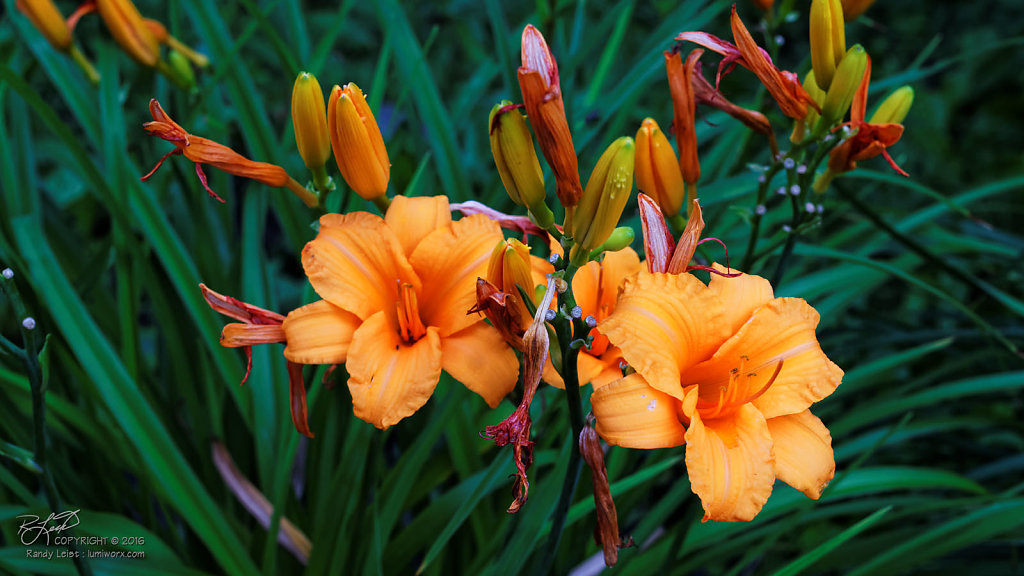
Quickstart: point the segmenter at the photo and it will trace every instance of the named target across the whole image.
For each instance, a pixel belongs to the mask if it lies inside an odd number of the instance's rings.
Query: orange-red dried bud
[[[704,50],[694,49],[689,55],[684,65],[678,52],[666,51],[664,55],[674,111],[673,128],[679,150],[679,164],[683,179],[689,185],[693,185],[699,180],[700,174],[695,125],[695,99],[692,81],[695,67]],[[676,212],[665,212],[670,215]]]
[[[488,265],[487,280],[493,284],[506,294],[505,303],[511,315],[518,318],[519,324],[525,328],[529,325],[532,315],[523,299],[523,293],[532,298],[534,290],[530,265],[529,247],[515,239],[507,239],[499,242],[493,251]]]
[[[594,532],[595,541],[602,548],[606,567],[614,566],[617,562],[619,548],[631,546],[633,543],[631,538],[625,545],[620,537],[617,521],[617,513],[610,489],[601,442],[594,428],[589,425],[585,425],[578,440],[579,450],[591,471],[596,517],[597,521]]]
[[[542,151],[555,176],[557,196],[564,207],[571,207],[576,205],[582,192],[578,170],[578,162],[567,121],[559,83],[557,64],[540,32],[531,25],[527,25],[522,34],[521,53],[522,66],[517,70],[525,107]]]

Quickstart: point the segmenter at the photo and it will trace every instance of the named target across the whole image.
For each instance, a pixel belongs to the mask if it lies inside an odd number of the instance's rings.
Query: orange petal
[[[252,324],[232,323],[224,326],[220,340],[221,345],[227,347],[243,347],[261,344],[281,342],[285,342],[285,334],[280,325],[260,325]]]
[[[720,299],[695,277],[688,274],[674,275],[641,273],[627,281],[612,315],[599,325],[599,330],[607,336],[612,343],[621,349],[624,358],[652,387],[682,400],[681,373],[709,357],[729,336]]]
[[[428,235],[436,229],[449,226],[452,221],[447,197],[443,196],[410,198],[396,194],[385,216],[385,221],[398,238],[406,256],[410,256],[421,241]]]
[[[467,311],[476,304],[476,284],[477,278],[486,276],[487,265],[494,245],[504,238],[497,223],[482,215],[474,215],[462,219],[445,228],[435,230],[421,241],[409,260],[423,282],[424,288],[419,303],[421,317],[426,325],[439,327],[442,338],[457,332],[481,320],[477,314],[467,315]]]
[[[185,157],[194,162],[213,166],[230,174],[253,179],[273,187],[282,187],[287,185],[289,177],[285,170],[281,167],[273,164],[253,161],[239,154],[229,147],[199,136],[190,135],[188,145],[182,149]]]
[[[626,278],[638,272],[641,267],[639,258],[635,251],[628,247],[618,252],[606,252],[602,262],[590,262],[576,273],[573,279],[573,293],[577,303],[583,310],[584,317],[593,316],[599,320],[606,318],[615,307],[619,292]]]
[[[768,419],[767,424],[773,441],[775,457],[775,473],[778,478],[813,499],[818,499],[824,489],[835,475],[835,464],[829,431],[818,418],[807,410],[799,413]]]
[[[580,384],[590,383],[596,389],[607,385],[623,377],[620,365],[623,361],[621,351],[614,347],[609,347],[601,356],[595,356],[585,351],[581,351],[578,358],[578,371]]]
[[[679,400],[660,392],[649,386],[639,374],[633,374],[595,390],[591,398],[593,412],[597,420],[596,429],[603,439],[610,444],[631,448],[664,448],[678,446],[684,443],[685,430],[678,417]]]
[[[284,354],[289,361],[302,364],[338,364],[345,363],[354,332],[362,322],[358,317],[326,301],[322,300],[301,307],[291,312],[284,321],[283,328],[288,341]]]
[[[505,342],[497,330],[484,322],[477,323],[457,333],[441,339],[442,367],[449,374],[468,388],[483,397],[491,408],[496,408],[502,399],[513,390],[518,380],[519,362],[514,352]]]
[[[545,365],[542,375],[542,380],[548,384],[557,388],[561,389],[565,388],[564,382],[561,376],[555,368],[549,357],[545,364]]]
[[[429,326],[424,337],[410,346],[399,339],[397,328],[390,323],[384,312],[377,312],[366,319],[354,333],[346,367],[350,375],[348,385],[353,401],[355,415],[381,429],[385,429],[412,414],[427,402],[438,382],[441,370],[442,351],[437,329]]]
[[[380,217],[364,212],[346,214],[328,214],[320,218],[320,234],[306,245],[302,253],[302,263],[312,286],[322,298],[358,316],[364,320],[379,310],[393,310],[397,299],[397,284],[398,280],[411,284],[417,289],[422,285],[405,256],[399,240]]]
[[[705,400],[714,401],[718,399],[718,388],[730,380],[730,371],[736,368],[740,370],[740,377],[735,381],[735,385],[745,386],[747,390],[730,393],[730,397],[738,399],[756,396],[767,384],[781,360],[782,366],[770,387],[752,402],[767,418],[802,412],[815,402],[831,394],[841,381],[844,372],[828,359],[817,342],[815,330],[819,320],[819,314],[803,300],[795,298],[778,298],[756,310],[749,321],[707,361],[697,365],[683,375],[683,385],[699,384]]]
[[[712,273],[709,285],[710,289],[721,297],[725,307],[727,325],[731,333],[735,333],[750,317],[757,308],[770,302],[774,297],[773,289],[769,281],[759,276],[746,274],[734,277],[725,277]],[[735,273],[739,271],[714,263],[714,269],[723,273]]]
[[[700,497],[705,512],[703,520],[730,521],[749,521],[759,512],[771,494],[774,482],[772,440],[764,416],[749,403],[725,417],[703,421],[696,410],[692,410],[691,422],[686,433],[686,464],[692,490]],[[691,404],[697,394],[695,390],[687,394]]]

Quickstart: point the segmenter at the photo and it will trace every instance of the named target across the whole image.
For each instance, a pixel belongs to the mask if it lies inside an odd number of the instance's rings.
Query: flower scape
[[[816,548],[786,570],[799,573],[892,510],[882,495],[868,509],[852,498],[843,514],[864,514],[864,524],[840,525],[829,507],[875,481],[852,456],[926,434],[937,422],[912,423],[920,398],[885,397],[879,411],[904,418],[893,428],[857,438],[859,453],[842,445],[863,419],[837,416],[835,406],[885,372],[909,378],[903,366],[951,343],[931,340],[862,368],[831,320],[852,309],[850,284],[899,278],[933,295],[1019,357],[1015,344],[939,283],[900,273],[890,244],[873,243],[855,255],[835,248],[876,225],[915,259],[1017,310],[1016,299],[914,236],[915,225],[936,214],[920,212],[892,225],[852,189],[865,181],[897,186],[920,167],[900,149],[915,92],[909,84],[937,71],[920,67],[893,80],[884,57],[847,38],[883,26],[867,16],[872,1],[812,0],[805,6],[761,0],[694,11],[693,27],[662,28],[633,76],[609,78],[614,59],[635,57],[612,49],[580,65],[579,35],[603,33],[617,46],[632,11],[663,9],[624,3],[595,30],[585,30],[583,2],[574,29],[559,2],[515,23],[519,66],[510,65],[502,8],[488,6],[501,69],[482,68],[465,92],[432,80],[427,53],[402,22],[389,27],[375,74],[342,84],[347,69],[329,64],[331,37],[292,53],[289,44],[307,32],[292,6],[251,2],[252,28],[288,75],[291,104],[262,115],[264,99],[289,96],[254,91],[240,50],[208,22],[197,31],[208,57],[177,39],[191,34],[173,9],[163,22],[146,18],[130,0],[83,1],[69,18],[50,0],[17,0],[18,27],[33,34],[32,50],[57,68],[53,79],[74,78],[133,105],[146,169],[112,151],[85,175],[100,181],[113,173],[126,188],[100,187],[111,211],[111,250],[89,254],[90,266],[132,249],[148,266],[125,269],[113,294],[89,290],[107,277],[82,271],[83,295],[131,314],[143,299],[138,284],[160,285],[146,295],[158,308],[181,297],[187,306],[140,324],[100,317],[126,334],[119,350],[87,340],[90,325],[72,314],[76,301],[54,281],[65,340],[55,344],[31,335],[48,321],[18,308],[24,351],[2,340],[1,353],[26,362],[30,399],[62,417],[55,435],[84,434],[73,410],[101,399],[112,407],[111,443],[138,442],[148,477],[167,478],[167,495],[184,495],[180,508],[127,506],[130,516],[168,523],[183,542],[199,535],[225,573],[252,573],[252,552],[264,555],[264,573],[275,573],[279,545],[311,573],[400,573],[418,564],[419,573],[560,573],[570,548],[581,575],[635,560],[645,573],[752,572],[764,548],[703,564],[710,542],[744,548],[747,537],[799,519]],[[185,392],[103,384],[75,399],[43,402],[50,357],[73,358],[116,383],[156,367],[180,375],[216,374],[216,385]],[[1,493],[27,493],[59,512],[81,495],[50,490],[44,436],[35,436],[37,452],[0,441],[0,453],[42,479],[38,495],[3,475]],[[80,164],[88,151],[43,99],[25,99],[71,152],[56,159]],[[908,473],[903,483],[993,496],[978,481],[1002,469],[981,467],[975,476],[952,479]],[[196,512],[221,499],[269,533],[237,543],[228,522]],[[196,340],[149,358],[162,325],[187,320]],[[166,462],[153,455],[174,443],[167,427],[203,438],[210,459],[187,451]],[[869,267],[864,276],[794,273],[810,257]],[[442,106],[469,106],[484,94],[489,113],[449,124]],[[15,234],[25,264],[40,266],[63,260]],[[135,68],[156,86],[140,100],[115,83]],[[899,298],[881,291],[857,310],[866,326]],[[187,461],[198,456],[221,485],[198,481]],[[781,529],[761,547],[807,547]],[[472,125],[468,148],[482,151],[484,165],[452,143]],[[240,425],[254,432],[252,451],[233,449]],[[978,417],[950,411],[957,427],[976,428]],[[386,83],[390,65],[409,81],[400,90]],[[118,491],[141,490],[138,475],[126,473]],[[100,108],[96,128],[120,116],[110,105]],[[942,209],[976,220],[959,201],[948,200]],[[118,431],[125,421],[147,431],[140,440]],[[433,155],[412,154],[406,142],[422,139]],[[4,267],[3,287],[16,295],[15,271]],[[160,250],[132,246],[139,237],[155,238]],[[963,253],[978,243],[939,238]],[[11,92],[24,97],[27,88],[10,72]],[[907,526],[905,547],[926,549]],[[457,551],[460,537],[487,549]],[[991,513],[1008,524],[1016,507]],[[169,405],[159,416],[145,409],[151,402]],[[83,509],[80,533],[95,531]],[[922,300],[899,303],[932,314]],[[119,138],[90,129],[103,144]],[[82,202],[71,189],[62,203]],[[913,381],[924,399],[927,381]]]

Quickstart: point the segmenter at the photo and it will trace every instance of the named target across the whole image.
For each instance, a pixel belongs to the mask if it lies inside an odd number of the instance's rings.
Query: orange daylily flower
[[[831,151],[828,168],[834,175],[856,169],[856,162],[882,155],[895,171],[904,176],[910,176],[898,166],[888,153],[887,148],[898,142],[902,135],[904,128],[902,124],[894,123],[883,123],[875,124],[866,122],[866,109],[871,70],[871,61],[869,56],[862,81],[854,97],[851,109],[851,120],[848,125],[858,131]]]
[[[680,41],[690,41],[725,56],[719,66],[718,78],[729,72],[738,64],[752,71],[767,89],[785,115],[798,120],[804,118],[807,112],[807,104],[818,110],[818,105],[804,89],[795,73],[778,69],[764,50],[758,46],[738,15],[734,4],[732,9],[731,23],[735,44],[724,41],[710,34],[702,32],[683,32],[675,38]]]
[[[428,401],[443,369],[483,398],[493,408],[516,385],[519,361],[498,332],[477,315],[465,314],[475,301],[475,280],[484,275],[494,245],[503,238],[498,224],[480,214],[452,222],[447,197],[411,198],[396,196],[384,218],[364,212],[321,216],[319,235],[304,247],[301,260],[314,290],[324,299],[293,310],[282,324],[288,342],[284,354],[289,361],[304,364],[346,364],[356,416],[384,430],[413,413]]]
[[[525,106],[531,124],[537,136],[541,149],[555,176],[557,196],[564,207],[575,207],[582,193],[577,158],[566,118],[560,87],[557,64],[542,35],[533,25],[527,25],[522,34],[521,47],[521,66],[517,72]]]
[[[217,312],[240,322],[225,325],[222,331],[220,342],[225,347],[242,347],[247,357],[247,366],[242,385],[248,379],[252,365],[251,346],[259,344],[278,343],[285,342],[286,338],[282,325],[285,319],[281,314],[248,304],[232,297],[220,294],[200,283],[203,295],[209,306]],[[309,429],[305,387],[301,364],[288,362],[289,391],[292,421],[297,431],[309,437],[315,436]]]
[[[626,283],[613,314],[599,326],[613,344],[617,345],[636,373],[596,390],[591,399],[599,433],[608,443],[633,448],[662,448],[686,444],[686,464],[693,491],[700,497],[705,511],[704,520],[743,521],[751,519],[762,509],[777,477],[815,500],[834,475],[835,466],[829,430],[808,410],[812,404],[829,395],[840,383],[844,372],[828,359],[815,338],[819,314],[800,298],[776,298],[767,280],[750,274],[736,277],[713,276],[707,286],[691,275],[641,273]]]
[[[190,134],[170,118],[156,99],[151,99],[149,109],[154,120],[144,124],[145,130],[150,134],[172,143],[177,146],[162,157],[149,173],[140,178],[145,182],[155,173],[169,156],[181,154],[195,163],[195,169],[201,183],[209,195],[221,202],[225,201],[210,189],[202,165],[208,164],[233,175],[249,178],[273,187],[286,187],[298,196],[310,207],[318,205],[317,197],[288,175],[281,166],[249,160],[228,147],[208,139]]]

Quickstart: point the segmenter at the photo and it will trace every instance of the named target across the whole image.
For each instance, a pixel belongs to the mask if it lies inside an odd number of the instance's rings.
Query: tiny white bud
[[[782,229],[784,232],[789,233],[793,230],[792,229],[789,225],[784,225],[783,224]]]
[[[807,202],[805,205],[805,210],[809,213],[814,213],[816,209],[815,204],[811,202]]]
[[[794,184],[794,185],[790,187],[789,192],[791,195],[796,196],[800,195],[801,191],[801,187],[797,184]]]
[[[763,184],[764,183],[767,181],[767,178],[765,174],[761,174],[758,178],[758,182]]]
[[[586,316],[585,321],[586,325],[591,328],[595,328],[597,325],[597,321],[595,317],[593,316]]]
[[[800,164],[802,165],[797,166],[796,171],[799,174],[804,174],[807,172],[807,168],[808,169],[806,165]]]
[[[549,262],[552,264],[556,264],[560,257],[557,253],[554,253],[549,256]]]
[[[776,191],[777,194],[781,195],[785,195],[787,192],[786,187],[782,186],[784,187],[779,187]]]
[[[2,276],[6,279],[10,280],[14,277],[14,273],[12,269],[8,268],[5,268],[2,272]]]
[[[776,35],[775,38],[775,42],[777,46],[783,46],[785,43],[785,38],[781,35]]]
[[[549,322],[554,320],[556,316],[557,315],[555,311],[551,309],[549,309],[545,311],[545,321]]]
[[[823,142],[829,142],[833,141],[835,137],[834,136],[833,134],[826,134],[823,139]]]
[[[766,213],[767,209],[765,205],[761,204],[758,204],[755,209],[755,213],[758,215],[763,215]]]
[[[575,307],[571,309],[570,313],[573,318],[577,319],[582,318],[583,311],[581,307],[579,306],[575,306]]]
[[[823,213],[823,208],[824,210],[823,204],[818,203],[816,207],[816,211],[820,214]]]
[[[784,167],[786,170],[790,170],[794,168],[796,164],[795,160],[791,158],[786,158],[783,163]]]
[[[23,327],[28,330],[33,330],[36,326],[36,321],[31,317],[26,317],[22,322]]]

